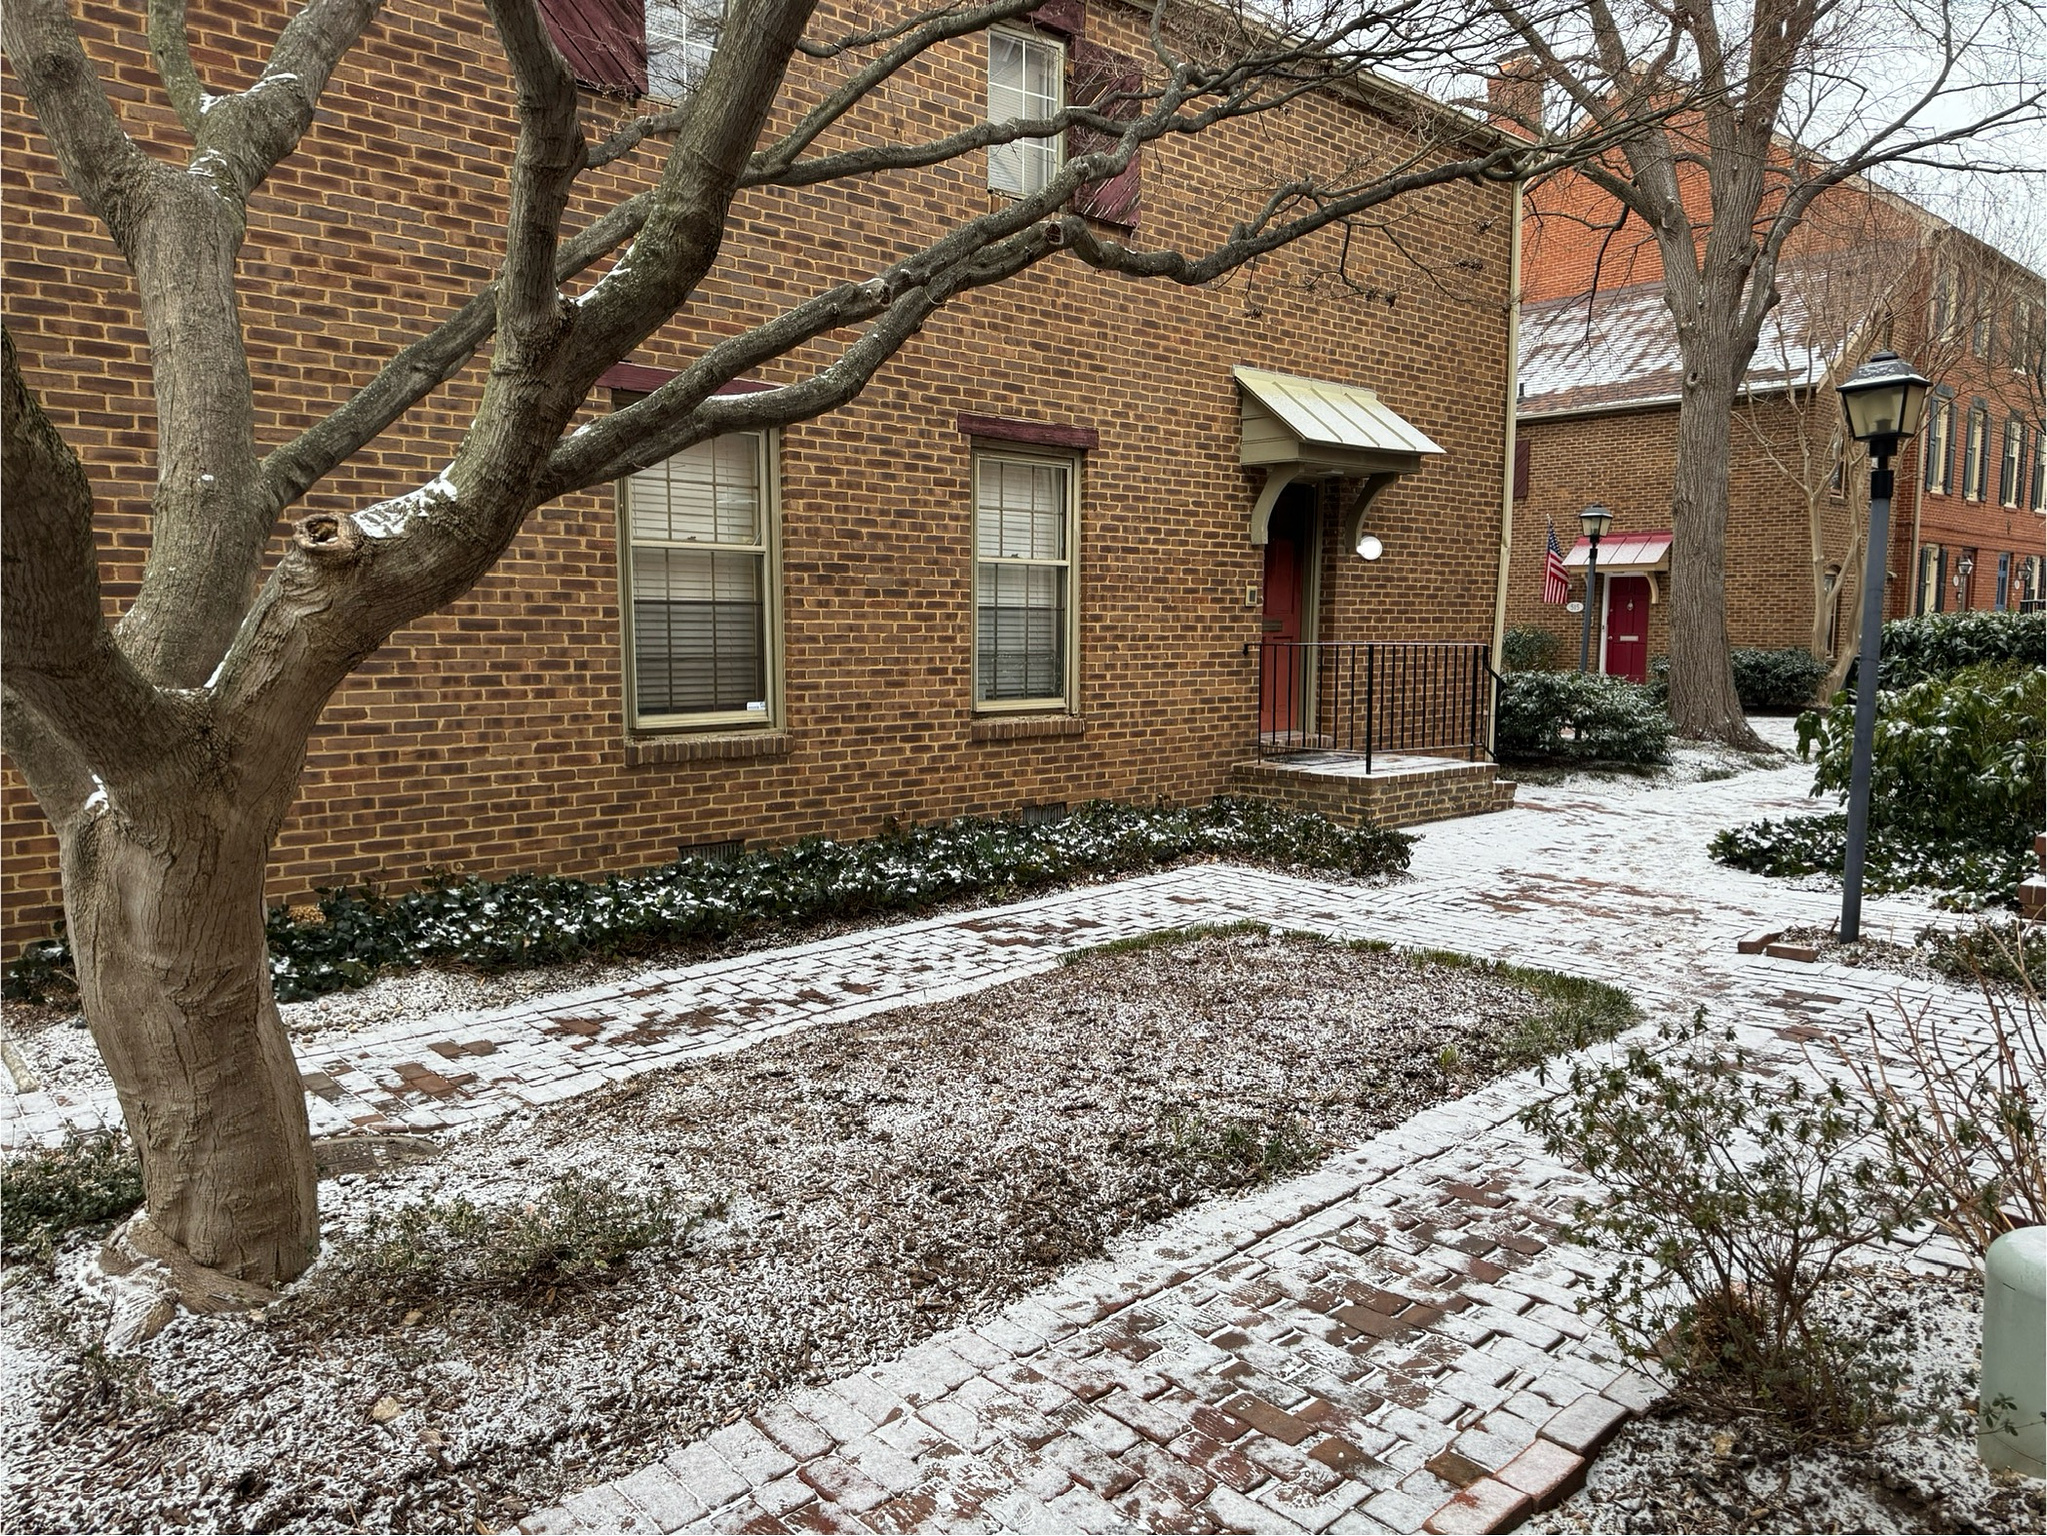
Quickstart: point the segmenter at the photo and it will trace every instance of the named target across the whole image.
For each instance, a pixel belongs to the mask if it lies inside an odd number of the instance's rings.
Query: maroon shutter
[[[1076,38],[1069,43],[1069,102],[1082,107],[1120,94],[1142,92],[1144,85],[1143,61]],[[1120,173],[1104,181],[1084,184],[1075,195],[1072,208],[1089,219],[1129,229],[1138,227],[1141,208],[1141,150]],[[1069,154],[1075,157],[1112,148],[1116,140],[1098,131],[1075,127],[1069,134]],[[1115,120],[1132,120],[1144,114],[1145,101],[1133,95],[1130,99],[1113,103],[1104,110]]]
[[[1526,438],[1518,438],[1515,445],[1513,464],[1512,497],[1516,500],[1525,499],[1529,493],[1531,446]]]
[[[552,37],[579,82],[602,92],[637,97],[645,95],[647,83],[645,40],[644,0],[537,0]]]
[[[1026,14],[1025,19],[1039,28],[1070,38],[1078,38],[1083,34],[1085,16],[1083,0],[1042,0],[1041,4]]]

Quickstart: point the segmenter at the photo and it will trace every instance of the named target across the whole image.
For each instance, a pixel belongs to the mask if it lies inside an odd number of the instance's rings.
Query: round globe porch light
[[[1366,561],[1376,561],[1383,555],[1384,549],[1383,542],[1376,536],[1368,532],[1360,533],[1354,550],[1358,557]]]
[[[1897,355],[1885,350],[1872,356],[1837,387],[1851,436],[1869,445],[1872,456],[1886,458],[1896,452],[1897,442],[1918,432],[1931,383]]]
[[[1871,461],[1868,540],[1862,591],[1864,610],[1857,672],[1853,748],[1843,873],[1843,903],[1838,935],[1844,944],[1858,941],[1871,787],[1874,725],[1876,717],[1890,514],[1895,481],[1890,462],[1903,440],[1918,432],[1931,383],[1897,355],[1885,350],[1872,356],[1837,387],[1850,434],[1867,446]]]

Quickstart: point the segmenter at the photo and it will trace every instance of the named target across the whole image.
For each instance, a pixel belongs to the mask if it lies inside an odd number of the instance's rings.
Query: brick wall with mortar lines
[[[1609,538],[1631,532],[1670,528],[1677,409],[1664,408],[1521,422],[1518,430],[1529,455],[1528,495],[1517,500],[1507,615],[1507,625],[1545,628],[1563,638],[1565,664],[1575,666],[1582,617],[1541,601],[1547,520],[1553,520],[1560,544],[1568,551],[1579,536],[1578,514],[1589,503],[1600,502],[1615,514]],[[1755,433],[1766,433],[1785,457],[1793,453],[1791,409],[1780,399],[1743,406],[1734,428],[1725,583],[1730,643],[1737,647],[1804,647],[1809,643],[1813,610],[1809,524],[1802,492],[1770,461]],[[1663,572],[1650,613],[1649,657],[1669,655],[1668,572]],[[1849,535],[1845,503],[1828,501],[1827,547],[1837,560]],[[1852,576],[1843,595],[1842,613],[1849,612],[1860,582]],[[1571,598],[1582,598],[1583,571],[1572,570]],[[1597,651],[1599,615],[1595,612],[1593,644]]]
[[[1334,561],[1322,589],[1360,639],[1484,632],[1502,461],[1508,199],[1500,190],[1454,186],[1396,209],[1399,243],[1435,271],[1419,273],[1383,235],[1353,241],[1350,268],[1399,296],[1366,300],[1332,283],[1339,237],[1311,240],[1214,289],[1192,290],[1093,276],[1065,257],[936,315],[852,406],[784,433],[781,451],[786,756],[628,765],[621,698],[616,515],[608,488],[566,498],[537,512],[499,565],[466,598],[394,635],[335,695],[309,747],[302,793],[272,863],[272,899],[372,877],[403,885],[429,870],[598,872],[656,864],[685,842],[872,833],[886,816],[915,821],[1100,795],[1206,797],[1251,744],[1258,612],[1242,600],[1263,569],[1245,530],[1256,478],[1236,465],[1235,361],[1369,385],[1449,452],[1374,509],[1406,580]],[[337,73],[315,130],[252,203],[243,300],[265,449],[318,419],[488,273],[508,151],[506,90],[481,7],[394,3]],[[29,378],[95,478],[109,614],[133,598],[146,536],[154,435],[144,343],[122,261],[57,178],[8,75],[0,153],[16,236],[5,259],[9,314]],[[1102,438],[1083,466],[1079,591],[1082,736],[971,740],[969,444],[954,427],[961,412],[1093,425]],[[848,192],[746,193],[700,299],[633,356],[672,367],[796,295],[872,267],[920,233],[990,206],[978,158],[965,166],[875,179]],[[1189,245],[1221,234],[1239,211],[1231,196],[1326,148],[1393,147],[1385,127],[1353,106],[1319,99],[1227,136],[1146,151],[1144,242]],[[302,508],[354,509],[427,479],[451,456],[481,382],[473,366],[307,496]],[[843,138],[941,130],[978,120],[985,100],[985,44],[973,38],[926,61],[847,124]],[[0,833],[9,949],[57,916],[54,838],[10,767]],[[167,154],[187,152],[128,19],[95,7],[81,26],[132,131]],[[194,57],[216,87],[246,82],[283,13],[267,6],[196,15]],[[1136,51],[1135,20],[1098,4],[1087,23],[1094,40]],[[590,176],[593,197],[641,184],[645,155]],[[831,355],[822,344],[761,371],[768,383],[798,379]],[[783,117],[821,93],[818,78],[796,79]]]

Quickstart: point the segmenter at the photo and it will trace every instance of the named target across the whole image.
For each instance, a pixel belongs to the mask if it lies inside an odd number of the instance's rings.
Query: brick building
[[[1834,649],[1859,601],[1860,557],[1853,560],[1827,612],[1815,614],[1813,521],[1826,568],[1838,571],[1866,505],[1866,461],[1842,465],[1829,367],[1889,345],[1936,382],[1925,431],[1900,456],[1892,522],[1886,614],[2015,607],[2047,598],[2042,569],[2047,497],[2041,430],[2042,317],[2047,295],[2040,276],[1907,201],[1853,182],[1819,201],[1779,272],[1780,303],[1767,323],[1734,421],[1725,577],[1729,639],[1735,647]],[[1577,515],[1595,501],[1614,512],[1594,612],[1594,667],[1638,679],[1670,647],[1665,600],[1681,363],[1662,291],[1660,254],[1636,223],[1614,233],[1613,203],[1581,177],[1565,177],[1529,196],[1515,482],[1516,537],[1507,622],[1550,629],[1578,648],[1580,617],[1541,602],[1544,527],[1555,526],[1581,600],[1585,550]]]
[[[396,635],[336,692],[309,747],[300,800],[274,851],[272,900],[370,879],[401,887],[429,872],[620,871],[666,861],[679,850],[1117,797],[1195,800],[1217,793],[1260,740],[1260,645],[1275,633],[1320,641],[1490,641],[1506,476],[1512,192],[1457,182],[1391,208],[1388,229],[1313,237],[1220,284],[1194,288],[1101,277],[1063,257],[941,309],[851,406],[772,435],[715,440],[616,487],[549,504],[468,596]],[[241,301],[268,449],[303,430],[490,275],[515,118],[488,20],[475,0],[393,0],[336,73],[315,127],[252,201]],[[117,252],[61,180],[9,73],[3,105],[7,312],[28,379],[93,476],[109,613],[136,592],[155,468],[149,367],[131,285]],[[608,378],[591,411],[649,389],[704,348],[826,284],[871,273],[875,256],[987,209],[1058,147],[1026,145],[840,188],[741,193],[719,263],[691,306]],[[1415,103],[1364,82],[1301,97],[1282,112],[1198,137],[1162,139],[1092,210],[1150,244],[1194,249],[1218,240],[1289,168],[1411,150]],[[1145,18],[1109,0],[1058,0],[1037,21],[943,44],[863,105],[841,130],[857,143],[969,127],[1010,95],[1058,93],[1079,64],[1142,58]],[[300,510],[350,510],[425,482],[449,459],[481,390],[475,364],[307,495]],[[592,38],[575,27],[600,6],[554,4],[551,20],[579,75],[618,88],[682,91],[708,45],[681,13],[650,5],[645,31]],[[131,132],[155,154],[190,154],[130,14],[93,3],[81,30]],[[0,824],[8,948],[47,931],[60,913],[54,837],[10,766]],[[264,0],[245,8],[194,7],[192,57],[210,78],[242,81],[288,12]],[[1285,434],[1288,400],[1317,393],[1380,425]],[[651,152],[586,175],[590,196],[615,198],[656,174]],[[828,354],[820,345],[764,366],[758,388],[806,378]],[[1444,155],[1493,132],[1432,116]],[[637,104],[592,92],[590,118],[623,121]],[[854,30],[865,13],[824,6],[820,24]],[[1281,423],[1248,451],[1246,411]],[[1384,558],[1356,558],[1360,516]],[[818,91],[798,61],[790,102]]]

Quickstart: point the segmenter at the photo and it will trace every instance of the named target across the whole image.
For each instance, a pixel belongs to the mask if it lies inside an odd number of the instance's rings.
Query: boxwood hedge
[[[845,842],[816,838],[723,861],[691,856],[643,873],[596,881],[524,873],[501,880],[443,879],[393,898],[367,887],[324,891],[318,921],[298,921],[282,906],[269,913],[268,934],[275,993],[284,1002],[366,984],[384,967],[442,963],[493,971],[723,939],[760,926],[799,927],[834,919],[910,913],[962,898],[998,899],[1083,878],[1136,871],[1190,856],[1224,856],[1366,877],[1405,871],[1413,838],[1376,826],[1357,829],[1259,802],[1222,798],[1197,807],[1136,807],[1109,802],[1084,804],[1063,820],[1030,825],[1018,819],[969,818],[917,828],[892,827],[873,839]],[[42,946],[8,972],[13,996],[47,978],[67,960],[60,942]]]

